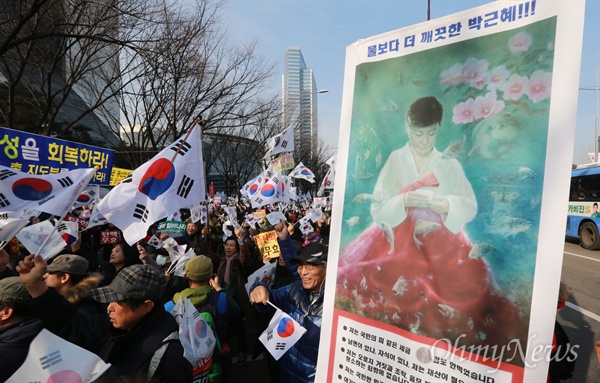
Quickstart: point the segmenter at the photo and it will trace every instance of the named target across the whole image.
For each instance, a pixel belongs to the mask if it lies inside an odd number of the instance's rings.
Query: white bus
[[[566,232],[566,236],[578,238],[582,247],[593,250],[600,249],[600,237],[599,233],[600,219],[600,213],[599,209],[600,199],[600,163],[579,165],[572,170]]]

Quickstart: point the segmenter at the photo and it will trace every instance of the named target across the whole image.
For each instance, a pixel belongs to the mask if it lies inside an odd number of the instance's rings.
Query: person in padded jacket
[[[305,383],[314,382],[315,377],[322,318],[325,280],[327,264],[327,246],[316,242],[307,244],[297,255],[287,230],[287,224],[281,220],[275,227],[281,252],[292,273],[297,275],[299,279],[289,285],[273,290],[262,284],[256,285],[251,292],[250,299],[253,303],[267,304],[267,300],[289,315],[308,331],[279,359],[280,375],[280,381],[288,383]]]
[[[152,378],[155,382],[192,382],[192,366],[183,355],[183,348],[177,335],[178,326],[173,316],[166,312],[160,303],[166,284],[165,276],[151,265],[134,265],[126,267],[120,271],[110,285],[92,290],[90,295],[97,301],[108,304],[107,312],[95,315],[80,312],[54,289],[44,284],[43,277],[47,270],[47,264],[40,255],[28,255],[17,267],[22,282],[33,299],[27,305],[49,330],[72,342],[84,339],[86,344],[95,346],[93,351],[111,366],[102,377]]]

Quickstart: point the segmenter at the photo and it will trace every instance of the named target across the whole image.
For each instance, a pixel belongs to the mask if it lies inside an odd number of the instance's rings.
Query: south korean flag
[[[146,236],[147,229],[154,223],[183,208],[188,208],[205,199],[204,168],[202,158],[201,131],[200,127],[195,127],[187,138],[183,136],[133,172],[130,178],[126,179],[109,192],[97,206],[101,214],[109,221],[123,231],[124,240],[131,245]]]
[[[65,215],[81,192],[87,185],[95,173],[95,169],[78,169],[54,174],[34,175],[25,173],[0,165],[0,211],[19,211],[28,209],[45,212],[61,217]]]
[[[267,328],[259,337],[259,339],[274,358],[275,360],[279,360],[305,333],[307,330],[287,314],[279,309],[277,309]]]

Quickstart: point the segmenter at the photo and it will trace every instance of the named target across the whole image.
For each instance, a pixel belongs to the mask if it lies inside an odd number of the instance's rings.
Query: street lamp
[[[579,87],[580,90],[595,90],[595,140],[594,138],[595,143],[594,162],[600,162],[598,157],[599,151],[599,138],[598,134],[599,124],[599,103],[598,105],[599,96],[598,92],[600,88],[598,84],[598,71],[596,71],[596,86],[592,87]]]

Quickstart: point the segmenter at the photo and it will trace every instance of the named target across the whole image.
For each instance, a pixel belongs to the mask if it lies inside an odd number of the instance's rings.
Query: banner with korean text
[[[347,47],[339,143],[323,323],[320,347],[316,381],[375,382],[455,382],[466,381],[501,382],[546,381],[551,352],[561,266],[576,112],[585,1],[498,1],[450,16],[364,39]],[[561,350],[561,357],[576,358],[578,349]]]
[[[0,127],[0,164],[26,173],[40,175],[58,173],[63,171],[81,168],[99,167],[89,184],[109,185],[115,152],[112,150],[65,140]]]

